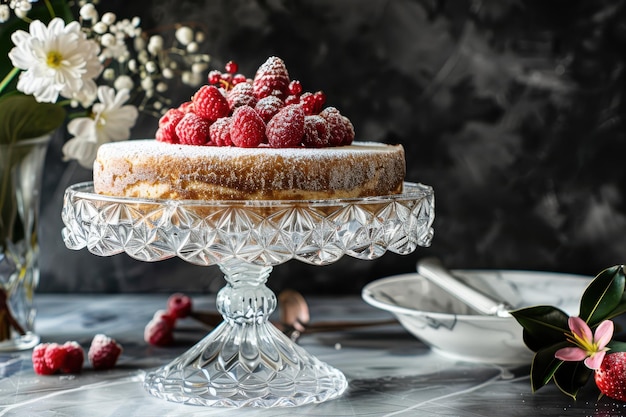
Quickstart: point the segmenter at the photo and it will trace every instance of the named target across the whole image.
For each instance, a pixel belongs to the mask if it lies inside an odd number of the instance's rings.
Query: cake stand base
[[[340,396],[347,387],[346,378],[341,372],[317,359],[292,341],[267,320],[276,307],[276,296],[265,284],[273,267],[253,265],[234,260],[219,264],[228,283],[217,295],[217,308],[224,318],[223,322],[201,341],[185,353],[167,365],[147,375],[143,385],[150,394],[170,401],[196,405],[223,407],[286,407],[326,401]]]
[[[167,365],[147,375],[143,385],[150,394],[169,401],[197,405],[221,407],[286,407],[326,401],[340,396],[347,387],[346,378],[340,371],[322,362],[291,341],[270,323],[260,325],[232,324],[224,322],[195,346]]]

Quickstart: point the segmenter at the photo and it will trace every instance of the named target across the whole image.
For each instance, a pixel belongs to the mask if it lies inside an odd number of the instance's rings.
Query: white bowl
[[[377,280],[366,285],[362,292],[363,299],[372,306],[389,311],[396,316],[404,328],[440,354],[465,361],[501,364],[529,364],[533,353],[525,346],[522,336],[522,328],[513,317],[495,317],[480,315],[417,273],[392,276]],[[570,315],[577,315],[581,296],[591,278],[577,275],[541,272],[496,270],[490,271],[456,270],[454,274],[476,288],[508,302],[516,308],[535,305],[555,305]]]

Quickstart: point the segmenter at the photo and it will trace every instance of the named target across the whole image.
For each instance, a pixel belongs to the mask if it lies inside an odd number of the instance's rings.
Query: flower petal
[[[593,338],[593,334],[590,328],[585,321],[578,317],[570,317],[568,320],[568,324],[572,333],[577,336],[581,339],[592,343]]]
[[[598,326],[595,332],[594,339],[597,345],[599,350],[603,350],[610,341],[613,335],[614,329],[614,323],[610,320],[605,320]]]
[[[576,347],[565,347],[567,348],[562,348],[556,351],[555,358],[565,361],[581,361],[588,357],[587,352],[580,348]]]
[[[584,364],[590,369],[594,370],[599,369],[601,365],[606,353],[605,351],[600,351],[589,357],[584,360]]]

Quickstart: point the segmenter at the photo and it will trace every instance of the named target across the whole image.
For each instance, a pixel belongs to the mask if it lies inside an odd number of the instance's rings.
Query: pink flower
[[[594,335],[585,321],[578,317],[569,317],[568,324],[571,332],[567,334],[567,340],[575,345],[575,347],[568,347],[559,349],[555,354],[555,358],[565,361],[583,361],[587,367],[594,370],[599,368],[607,351],[610,350],[606,346],[612,338],[614,330],[614,325],[612,321],[608,320],[603,321],[597,328]]]

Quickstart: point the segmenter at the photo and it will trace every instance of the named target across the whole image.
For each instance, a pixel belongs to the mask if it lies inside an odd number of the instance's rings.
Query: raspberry
[[[194,95],[192,99],[194,111],[197,115],[207,120],[214,121],[221,117],[228,116],[230,109],[227,100],[218,88],[212,85],[203,85]]]
[[[175,132],[179,139],[180,143],[192,145],[205,145],[209,140],[209,132],[210,122],[207,120],[193,113],[186,113],[184,116],[175,127]]]
[[[293,104],[299,104],[300,102],[300,96],[293,95],[289,95],[284,101],[285,106],[286,105]]]
[[[264,141],[265,123],[252,107],[246,105],[236,108],[232,117],[232,121],[230,129],[230,135],[232,143],[236,146],[241,147],[256,147]]]
[[[166,317],[159,317],[156,315],[146,326],[144,330],[144,339],[146,343],[157,346],[168,346],[174,343],[173,331],[174,325],[174,320],[171,320]]]
[[[209,130],[210,134],[211,141],[217,146],[232,146],[232,141],[230,135],[230,128],[232,121],[232,117],[225,117],[217,120],[211,125]]]
[[[177,135],[175,130],[176,126],[180,121],[183,117],[185,113],[177,109],[169,109],[159,120],[159,128],[158,128],[155,136],[157,141],[175,144],[175,143],[179,143],[179,139]]]
[[[312,115],[320,112],[316,112],[317,101],[314,95],[309,92],[304,92],[300,97],[300,102],[306,116],[307,115]]]
[[[264,122],[268,122],[284,105],[283,101],[279,98],[275,96],[268,96],[258,100],[254,108],[256,112],[260,115]]]
[[[344,126],[346,133],[342,142],[342,145],[345,146],[350,145],[353,141],[355,137],[355,133],[353,125],[350,120],[346,116],[342,116],[342,121],[343,119]]]
[[[32,360],[34,372],[39,375],[51,375],[55,373],[55,370],[51,369],[47,364],[45,358],[45,354],[48,344],[46,343],[41,343],[34,347],[32,354]]]
[[[299,80],[294,80],[289,83],[288,87],[288,91],[291,95],[298,96],[302,93],[302,86]]]
[[[64,348],[60,345],[56,343],[51,343],[46,346],[44,354],[44,359],[47,367],[53,372],[61,370],[65,361],[66,356],[66,352]]]
[[[92,341],[88,353],[88,358],[94,369],[110,369],[114,367],[122,351],[122,346],[113,339],[103,334],[97,334]]]
[[[235,86],[227,93],[227,101],[229,105],[231,110],[233,110],[237,107],[244,105],[248,105],[252,107],[256,106],[257,99],[254,94],[252,85],[246,82],[235,84]]]
[[[304,123],[304,133],[302,142],[305,147],[312,147],[316,148],[329,146],[330,137],[330,133],[328,124],[324,118],[318,115],[313,115],[309,116],[305,116]]]
[[[181,103],[177,109],[178,110],[184,113],[187,113],[195,111],[194,110],[193,102],[191,101],[188,101]]]
[[[268,58],[258,69],[253,80],[254,92],[258,99],[271,95],[275,95],[282,99],[286,97],[290,81],[288,72],[282,59],[273,56]]]
[[[192,310],[192,302],[190,297],[182,293],[174,293],[168,298],[167,305],[167,309],[168,313],[176,318],[184,318],[188,317]]]
[[[333,107],[327,107],[318,114],[327,121],[330,133],[330,146],[340,146],[348,141],[349,133],[347,125],[339,111]]]
[[[61,368],[62,373],[68,373],[72,374],[81,372],[83,367],[84,359],[84,352],[82,348],[78,343],[74,341],[70,341],[65,343],[62,347],[65,351],[65,359]]]
[[[231,60],[232,61],[228,61],[225,65],[225,69],[228,73],[233,74],[235,74],[238,70],[238,64],[235,62]]]
[[[270,146],[277,148],[294,147],[299,145],[302,140],[304,132],[304,120],[305,116],[302,107],[294,104],[286,106],[279,111],[268,123],[266,129],[266,135]]]

